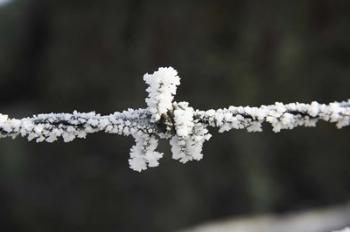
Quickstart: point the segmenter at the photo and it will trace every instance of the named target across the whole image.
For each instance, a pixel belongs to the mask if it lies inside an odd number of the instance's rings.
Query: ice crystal
[[[140,172],[147,169],[147,167],[156,167],[160,164],[158,160],[163,157],[163,154],[155,151],[158,145],[158,140],[153,136],[151,136],[147,134],[142,133],[138,133],[134,135],[133,135],[135,139],[136,143],[131,149],[130,154],[129,164],[130,168],[136,171]]]

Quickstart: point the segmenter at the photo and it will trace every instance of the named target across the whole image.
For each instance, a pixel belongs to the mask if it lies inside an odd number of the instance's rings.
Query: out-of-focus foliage
[[[14,0],[0,9],[0,112],[15,117],[20,117],[43,112],[97,111],[103,113],[144,106],[145,86],[142,80],[143,73],[153,71],[156,67],[172,65],[180,71],[182,84],[177,95],[178,100],[188,100],[196,109],[219,108],[229,105],[254,105],[269,104],[276,101],[289,102],[329,102],[348,99],[350,82],[350,2],[345,0],[272,1],[150,1],[142,0],[78,1]],[[132,139],[101,134],[92,135],[86,140],[70,143],[40,144],[28,143],[24,140],[0,140],[0,169],[1,231],[145,231],[169,231],[213,219],[237,215],[270,212],[280,212],[347,201],[350,185],[349,129],[336,130],[333,126],[322,124],[314,129],[300,128],[275,135],[268,130],[258,134],[235,131],[221,135],[214,134],[216,138],[205,145],[206,156],[201,162],[182,165],[163,159],[161,166],[141,174],[135,173],[125,165]],[[165,155],[171,156],[166,148]]]

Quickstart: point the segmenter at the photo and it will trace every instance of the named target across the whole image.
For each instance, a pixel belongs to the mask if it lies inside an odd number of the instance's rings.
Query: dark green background
[[[230,105],[256,105],[280,102],[338,101],[349,99],[350,70],[350,0],[312,0],[284,1],[279,0],[213,1],[177,0],[173,1],[119,0],[102,1],[54,0],[15,0],[0,8],[0,112],[17,118],[44,112],[96,111],[103,114],[144,106],[145,86],[141,76],[161,66],[174,66],[183,80],[175,99],[188,101],[196,108],[204,109],[224,107]],[[267,125],[263,133],[248,133],[244,131],[233,131],[223,134],[213,133],[213,138],[204,145],[204,160],[184,165],[170,159],[169,144],[160,144],[166,156],[158,167],[139,174],[129,169],[127,161],[132,139],[115,135],[95,134],[71,143],[38,144],[19,138],[15,140],[5,139],[0,141],[0,231],[171,231],[215,219],[272,212],[280,213],[289,211],[342,203],[349,201],[350,183],[350,129],[337,130],[333,125],[321,123],[317,128],[301,128],[274,134]]]

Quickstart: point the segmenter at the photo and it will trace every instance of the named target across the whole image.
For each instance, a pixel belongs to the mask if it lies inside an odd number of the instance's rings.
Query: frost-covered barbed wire
[[[173,101],[180,80],[175,69],[170,68],[160,68],[152,74],[144,74],[144,81],[149,85],[147,89],[148,95],[146,99],[147,109],[132,109],[107,115],[101,115],[94,112],[86,113],[73,112],[72,114],[63,113],[39,114],[29,118],[17,119],[11,119],[6,115],[0,114],[0,136],[14,138],[18,136],[26,137],[29,141],[34,140],[38,142],[53,142],[62,137],[65,142],[69,142],[77,138],[85,138],[87,134],[101,132],[123,135],[127,136],[132,135],[137,143],[130,149],[129,167],[139,172],[150,167],[155,167],[159,165],[159,160],[164,155],[156,151],[160,139],[169,139],[173,158],[183,163],[193,160],[200,160],[203,156],[202,151],[203,143],[211,138],[208,127],[219,128],[219,132],[228,131],[234,129],[245,129],[249,132],[261,132],[263,123],[270,123],[273,131],[278,132],[284,129],[292,129],[299,126],[314,127],[319,120],[337,124],[337,128],[342,128],[350,125],[350,100],[342,102],[335,102],[328,104],[321,104],[313,101],[311,104],[297,103],[284,104],[278,102],[272,105],[256,107],[231,106],[227,108],[208,111],[196,110],[190,106],[188,102],[177,102]]]

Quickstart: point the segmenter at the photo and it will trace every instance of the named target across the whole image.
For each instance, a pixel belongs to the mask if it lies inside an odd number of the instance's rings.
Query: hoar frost
[[[0,137],[10,137],[14,138],[18,136],[26,137],[29,141],[34,140],[38,142],[53,142],[60,138],[65,142],[70,142],[77,138],[85,138],[88,134],[100,132],[130,136],[134,137],[136,143],[130,150],[129,165],[131,169],[140,172],[150,167],[157,167],[163,154],[156,151],[160,139],[168,139],[171,146],[172,158],[183,163],[193,160],[200,160],[203,156],[202,151],[204,142],[210,139],[209,126],[218,128],[220,133],[234,129],[245,129],[249,132],[261,132],[263,123],[268,123],[272,126],[272,130],[276,132],[301,126],[314,128],[319,120],[334,123],[339,129],[350,125],[350,100],[342,102],[335,102],[328,104],[321,104],[315,101],[310,104],[298,103],[283,104],[278,102],[272,105],[263,105],[259,107],[241,106],[232,106],[222,109],[211,109],[206,111],[196,110],[190,106],[188,102],[175,102],[174,98],[180,79],[176,70],[171,67],[160,68],[152,74],[144,74],[144,80],[149,87],[145,90],[149,93],[146,101],[147,109],[132,109],[107,115],[101,115],[94,112],[86,113],[80,113],[75,111],[71,114],[63,113],[54,113],[34,115],[33,117],[20,119],[12,119],[5,115],[0,113]]]
[[[194,109],[186,102],[174,103],[174,104],[174,114],[175,128],[176,134],[170,140],[171,150],[173,155],[172,158],[179,161],[183,163],[193,160],[201,160],[203,156],[202,151],[203,143],[207,140],[209,140],[211,136],[207,130],[206,125],[194,120]]]
[[[158,160],[163,157],[163,154],[156,151],[154,150],[157,148],[158,144],[158,140],[153,136],[148,135],[148,134],[139,133],[134,135],[135,140],[137,144],[133,146],[130,151],[130,155],[129,164],[130,168],[136,171],[140,172],[147,169],[147,167],[155,167],[159,165],[159,161]]]
[[[145,74],[143,78],[144,80],[149,86],[146,90],[149,94],[148,98],[146,98],[146,102],[150,111],[152,115],[152,121],[156,121],[160,120],[162,114],[166,113],[172,109],[172,103],[177,87],[180,83],[180,79],[177,75],[177,71],[171,67],[166,68],[160,68],[152,74]]]

